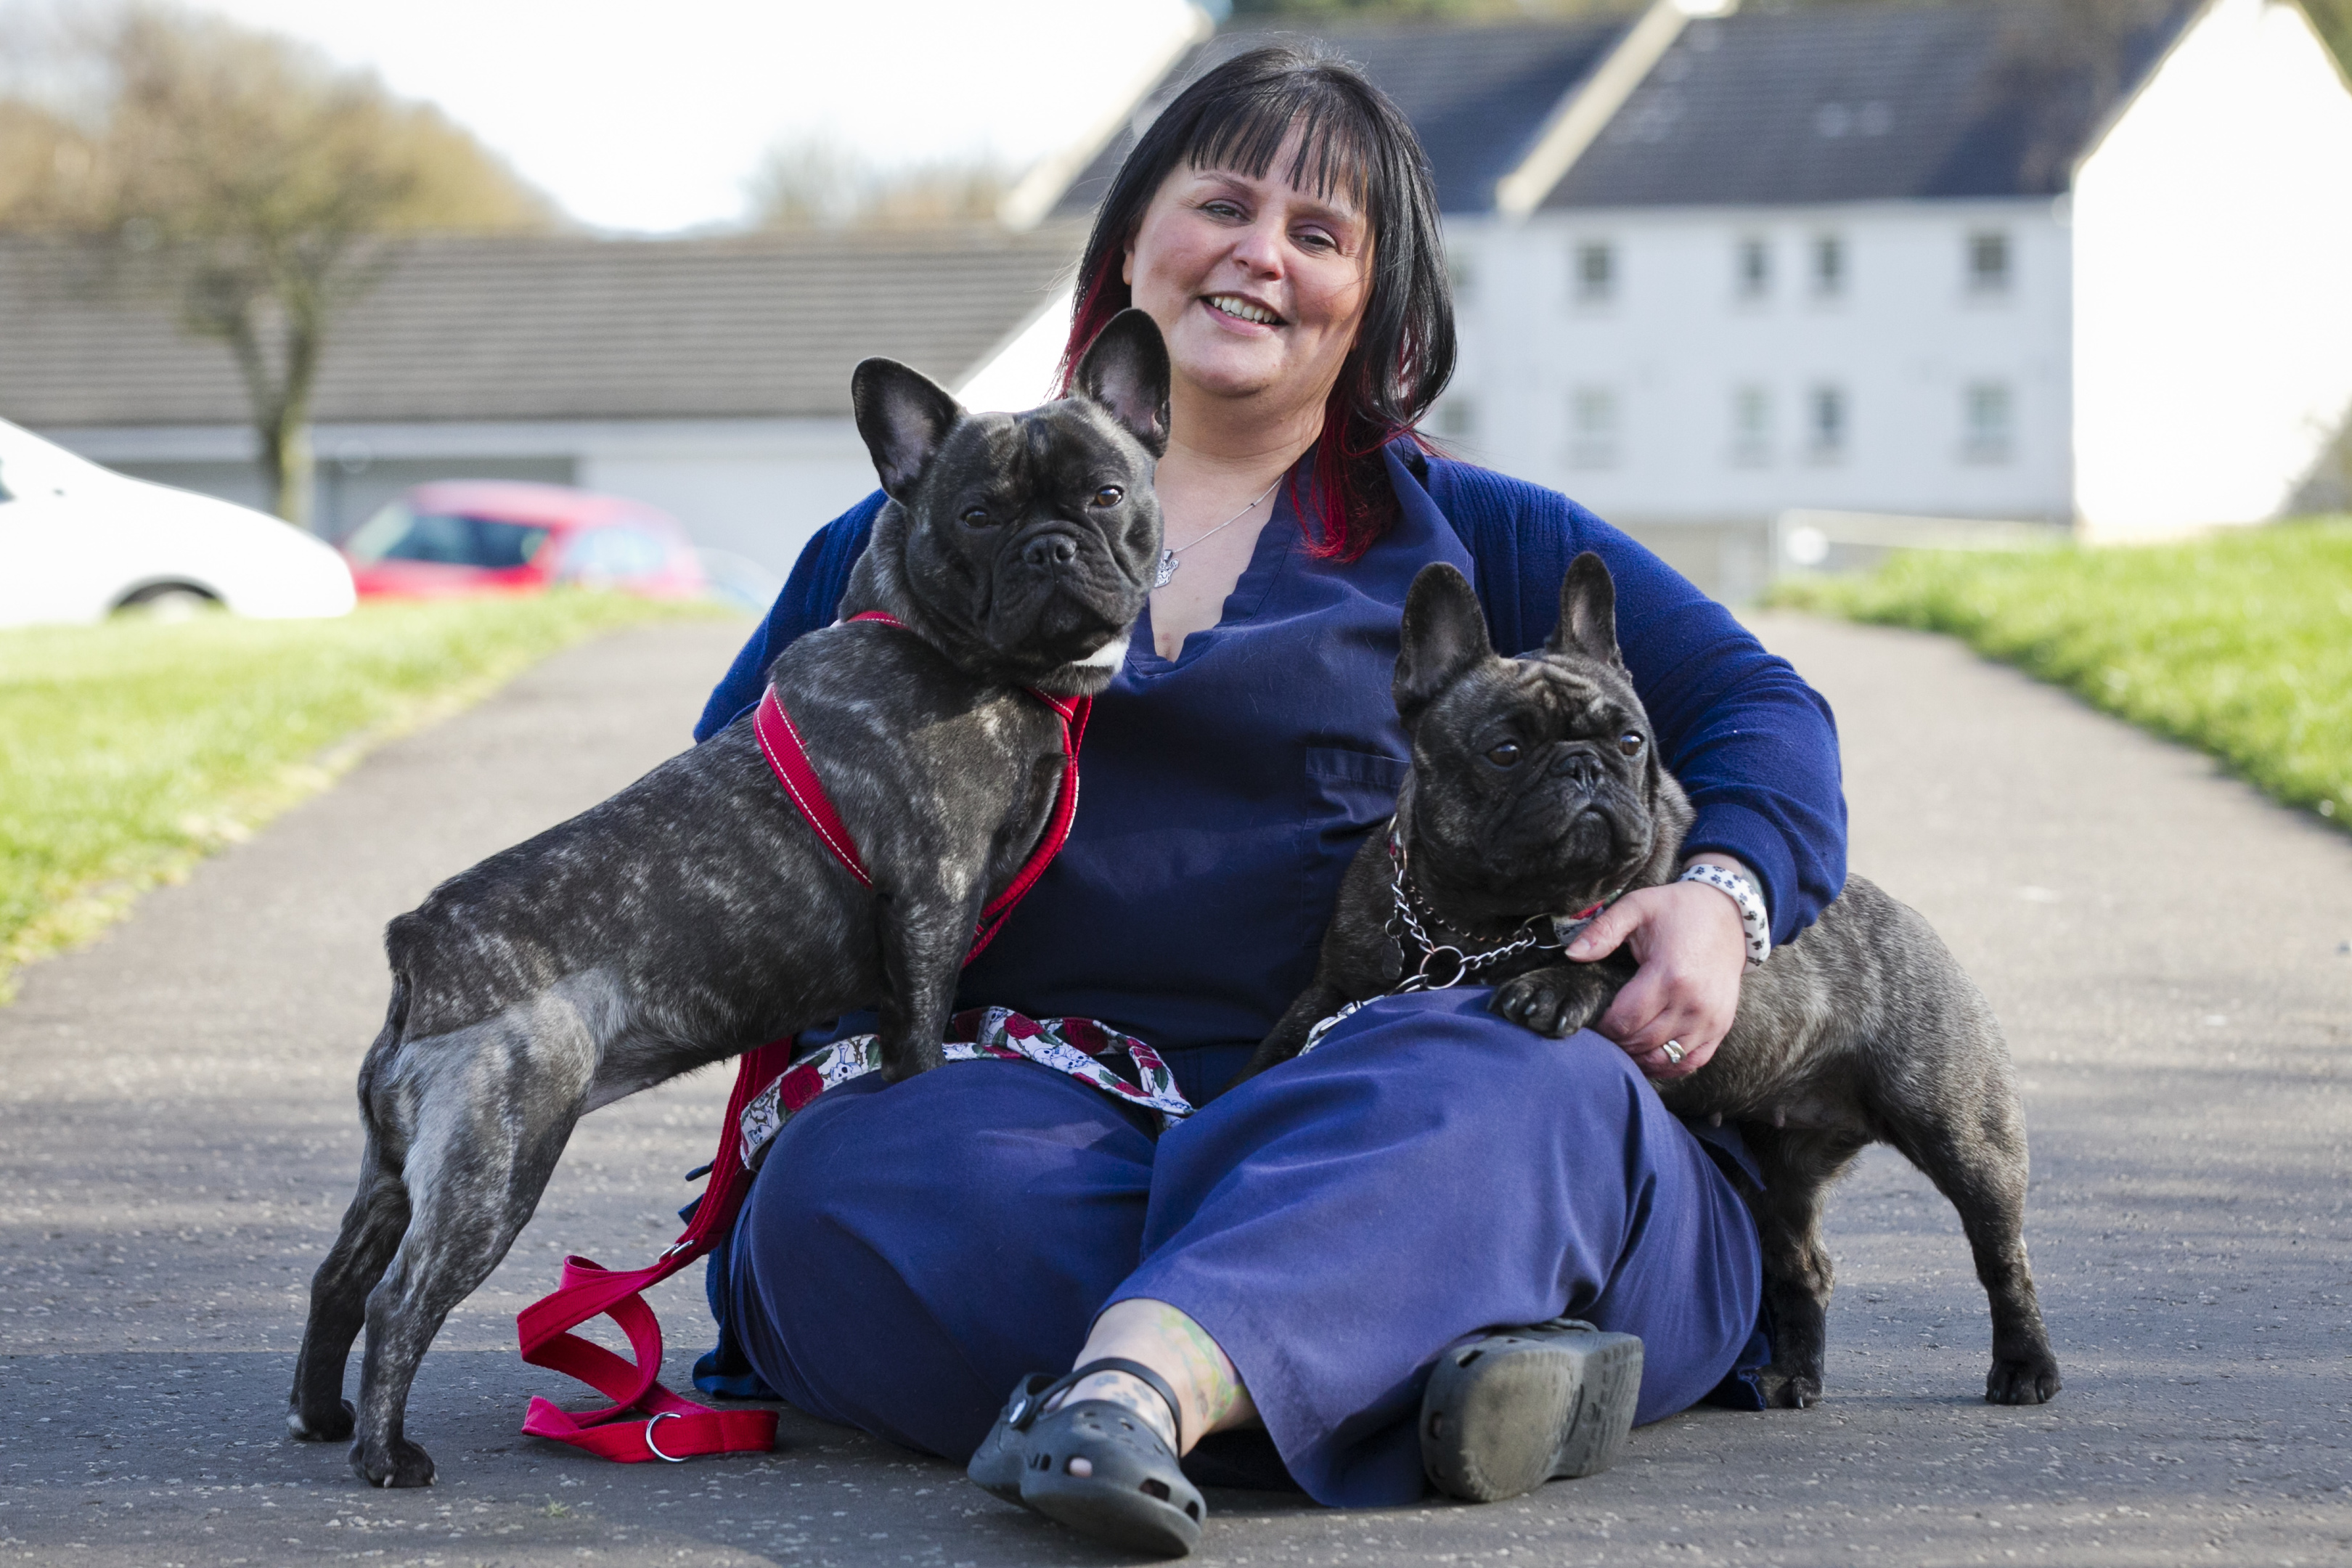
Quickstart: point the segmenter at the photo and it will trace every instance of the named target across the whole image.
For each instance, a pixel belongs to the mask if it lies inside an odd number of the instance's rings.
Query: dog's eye
[[[1639,754],[1643,743],[1643,737],[1637,732],[1628,731],[1619,737],[1617,744],[1622,754],[1630,757]]]
[[[1106,508],[1118,505],[1124,498],[1124,490],[1120,486],[1106,485],[1096,490],[1090,504],[1098,508]]]
[[[1516,742],[1505,742],[1487,751],[1486,757],[1498,767],[1508,768],[1516,765],[1521,758],[1521,749]]]
[[[979,527],[987,525],[991,520],[989,512],[985,507],[974,506],[965,510],[961,515],[961,521],[969,526]]]

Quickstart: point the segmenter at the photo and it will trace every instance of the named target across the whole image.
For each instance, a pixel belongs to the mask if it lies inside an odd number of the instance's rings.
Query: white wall
[[[667,510],[683,521],[698,543],[735,552],[784,576],[814,531],[874,490],[877,482],[869,455],[849,418],[765,421],[656,422],[598,430],[582,444],[579,483],[584,488],[639,499]]]
[[[2150,537],[2210,524],[2256,521],[2278,515],[2352,405],[2352,95],[2299,10],[2263,0],[2221,0],[2186,37],[2078,172],[2074,199],[2078,505],[2092,537]]]
[[[1461,310],[1463,358],[1455,393],[1475,407],[1458,446],[1477,460],[1564,490],[1602,514],[1632,522],[1762,518],[1790,506],[2016,519],[2070,514],[2069,240],[2057,205],[2047,201],[1882,203],[1816,208],[1655,208],[1542,214],[1517,227],[1486,219],[1454,222],[1448,242],[1469,279]],[[2005,390],[2011,435],[2005,451],[1971,450],[1966,437],[1969,389],[1980,384]],[[1820,386],[1843,391],[1848,434],[1841,452],[1813,452],[1806,437],[1809,396]],[[2010,286],[1991,293],[1969,288],[1969,237],[1984,232],[2007,237]],[[1611,247],[1614,286],[1607,300],[1580,300],[1574,280],[1579,246]],[[1809,277],[1813,242],[1831,235],[1843,244],[1844,289],[1820,295]],[[1743,449],[1733,410],[1741,387],[1760,388],[1769,407],[1765,438]],[[1743,295],[1738,281],[1739,245],[1753,238],[1767,246],[1771,281],[1760,295]],[[1577,405],[1599,398],[1614,408],[1613,439],[1578,436]]]

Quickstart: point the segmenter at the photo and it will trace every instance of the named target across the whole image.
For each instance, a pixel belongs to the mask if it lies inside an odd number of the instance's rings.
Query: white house
[[[2284,0],[2212,0],[2143,10],[2135,23],[2094,29],[2080,7],[1850,6],[1708,16],[1666,2],[1635,20],[1328,27],[1318,35],[1382,83],[1419,128],[1434,165],[1456,284],[1462,363],[1433,431],[1475,458],[1573,494],[1719,590],[1738,595],[1762,573],[1767,521],[1790,510],[2073,523],[2095,539],[2143,537],[2282,515],[2352,407],[2352,90],[2300,10]],[[1139,124],[1206,65],[1269,35],[1232,27],[1180,61],[1137,109]],[[1092,207],[1135,132],[1114,135],[1046,212],[1076,219]],[[1015,402],[1053,335],[1044,322],[980,377]]]
[[[444,478],[527,479],[579,485],[647,500],[679,516],[699,544],[731,551],[782,575],[815,527],[873,489],[873,468],[848,415],[851,368],[867,354],[891,355],[953,384],[991,358],[1055,289],[1079,237],[1051,226],[1016,235],[990,227],[923,234],[763,236],[691,241],[482,238],[421,241],[401,253],[379,286],[336,323],[324,356],[314,404],[320,530],[339,536],[412,483]],[[167,300],[123,295],[78,247],[18,237],[0,242],[0,415],[119,470],[262,506],[267,504],[243,388],[226,347],[182,333]]]

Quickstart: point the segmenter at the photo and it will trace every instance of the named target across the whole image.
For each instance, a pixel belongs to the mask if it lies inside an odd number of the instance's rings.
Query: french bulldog
[[[433,1461],[404,1435],[404,1403],[418,1363],[448,1311],[490,1274],[530,1216],[578,1118],[623,1097],[845,1013],[877,1003],[885,1075],[894,1082],[939,1064],[960,968],[985,903],[1016,874],[1047,826],[1065,763],[1062,718],[1025,688],[1066,698],[1099,691],[1119,668],[1161,548],[1152,471],[1167,440],[1170,364],[1160,333],[1145,312],[1129,310],[1108,325],[1077,367],[1076,395],[1020,415],[967,414],[950,394],[906,365],[870,358],[853,375],[854,416],[887,494],[833,626],[797,639],[767,673],[873,880],[866,886],[829,850],[769,769],[749,714],[596,806],[447,880],[387,929],[392,1000],[358,1077],[365,1149],[357,1193],[315,1280],[287,1420],[298,1438],[353,1441],[352,1468],[373,1485],[426,1485]],[[361,1327],[368,1336],[357,1409],[341,1398],[345,1363]],[[872,609],[903,624],[849,623]]]
[[[1347,1004],[1398,989],[1491,983],[1493,1012],[1554,1037],[1591,1026],[1636,969],[1626,948],[1591,963],[1567,961],[1563,950],[1591,907],[1673,879],[1694,811],[1666,768],[1616,643],[1613,583],[1599,556],[1587,552],[1565,574],[1557,630],[1540,654],[1515,660],[1496,656],[1472,585],[1448,564],[1424,567],[1409,594],[1392,693],[1413,751],[1412,770],[1390,827],[1373,833],[1350,866],[1313,981],[1264,1042],[1243,1077],[1297,1055],[1318,1025]],[[2042,1404],[2061,1388],[2021,1237],[2028,1165],[2026,1132],[2006,1042],[1986,1000],[1921,916],[1856,875],[1811,927],[1747,973],[1731,1030],[1702,1069],[1656,1088],[1676,1115],[1737,1123],[1763,1182],[1738,1181],[1759,1230],[1773,1360],[1761,1380],[1771,1404],[1803,1408],[1821,1399],[1832,1264],[1820,1230],[1825,1192],[1869,1143],[1890,1143],[1929,1177],[1958,1210],[1991,1309],[1994,1352],[1985,1396],[1996,1404]]]

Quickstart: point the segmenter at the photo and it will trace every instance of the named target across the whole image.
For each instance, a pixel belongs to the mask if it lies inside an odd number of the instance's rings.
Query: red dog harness
[[[873,885],[853,839],[829,799],[794,726],[771,684],[754,713],[754,733],[772,772],[827,848],[865,887]],[[1066,842],[1076,808],[1078,787],[1077,752],[1091,706],[1091,698],[1062,698],[1031,688],[1028,693],[1054,710],[1063,724],[1064,771],[1051,818],[1038,846],[1005,889],[982,910],[966,964],[988,945],[1014,905],[1024,897]],[[902,623],[882,612],[868,612],[851,618],[902,627]]]
[[[620,1462],[679,1461],[697,1455],[770,1450],[778,1417],[772,1411],[718,1410],[685,1399],[658,1383],[664,1346],[657,1319],[641,1293],[707,1254],[730,1229],[748,1191],[751,1173],[736,1152],[745,1110],[791,1065],[795,1041],[789,1036],[743,1054],[703,1196],[681,1237],[650,1268],[614,1273],[581,1256],[566,1257],[559,1289],[518,1314],[522,1359],[586,1382],[614,1402],[606,1407],[575,1415],[538,1396],[531,1400],[522,1429]],[[772,684],[754,716],[754,734],[773,773],[828,850],[865,886],[873,881]],[[1078,752],[1092,699],[1061,698],[1030,688],[1030,694],[1053,710],[1063,723],[1064,772],[1045,833],[1007,888],[982,910],[965,963],[982,952],[1067,839],[1078,793]],[[570,1331],[599,1314],[611,1316],[628,1338],[634,1363]],[[851,618],[904,628],[893,616],[870,611]]]

